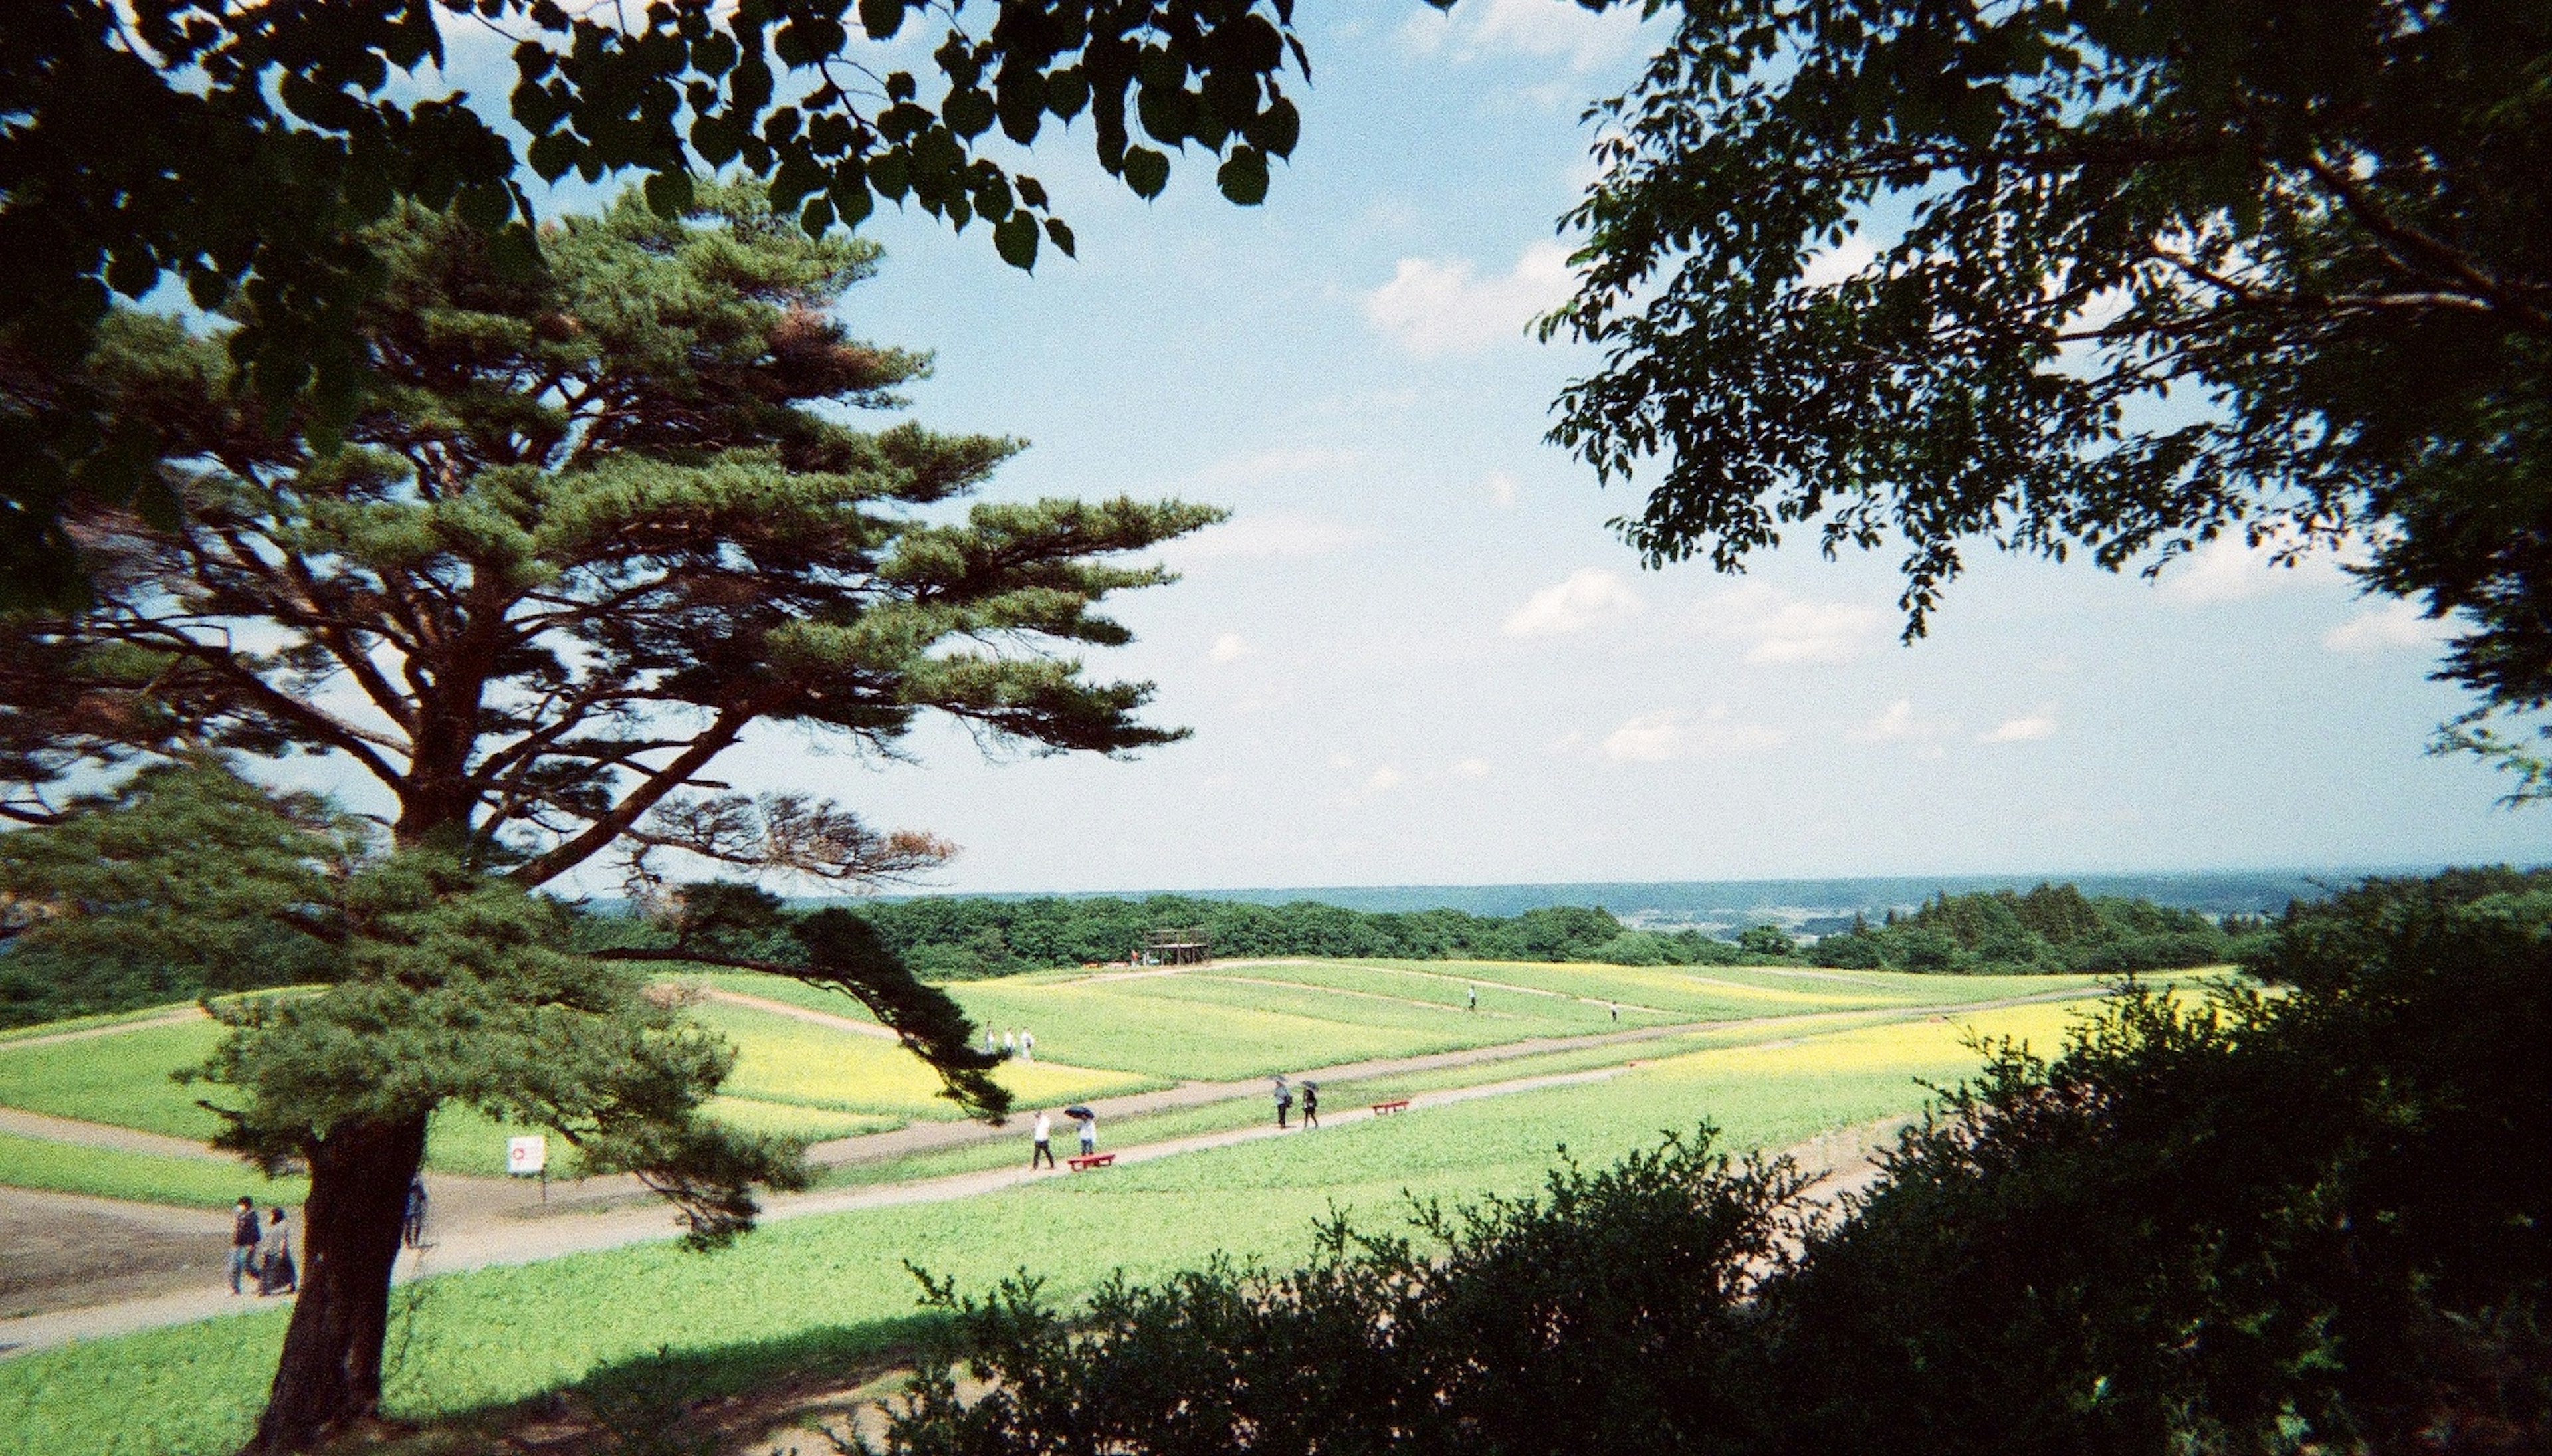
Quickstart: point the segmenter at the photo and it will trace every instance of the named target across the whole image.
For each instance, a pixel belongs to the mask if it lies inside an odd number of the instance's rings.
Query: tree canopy
[[[2443,667],[2488,708],[2533,709],[2552,699],[2552,578],[2545,570],[2552,387],[2552,11],[2512,0],[1967,5],[1711,0],[1689,5],[1634,89],[1599,106],[1601,176],[1568,221],[1587,229],[1580,292],[1543,325],[1600,347],[1605,366],[1566,388],[1552,435],[1613,480],[1657,470],[1641,507],[1615,523],[1652,562],[1704,555],[1727,571],[1796,527],[1813,527],[1826,550],[1901,545],[1909,634],[1919,634],[1971,544],[2148,568],[2227,530],[2293,550],[2352,536],[2368,553],[2361,579],[2467,625]]]
[[[372,380],[366,407],[330,442],[315,404],[278,420],[231,366],[224,340],[161,316],[115,314],[81,381],[103,401],[160,422],[163,484],[183,509],[163,520],[92,505],[70,518],[96,574],[86,608],[0,618],[0,881],[22,955],[193,962],[205,986],[243,979],[237,958],[270,955],[325,990],[226,1009],[234,1033],[204,1075],[247,1092],[227,1140],[251,1157],[308,1161],[307,1273],[258,1448],[300,1449],[375,1402],[396,1213],[437,1104],[454,1100],[560,1130],[596,1170],[633,1171],[680,1202],[697,1238],[725,1238],[753,1216],[752,1186],[794,1180],[795,1154],[697,1115],[730,1063],[722,1045],[647,992],[644,965],[705,962],[800,978],[857,995],[977,1113],[1008,1105],[955,1003],[914,979],[866,924],[842,909],[782,921],[774,897],[741,884],[677,884],[687,865],[864,883],[937,865],[951,848],[922,832],[878,832],[833,803],[795,791],[748,796],[707,776],[759,724],[823,734],[857,754],[885,754],[928,710],[1036,751],[1130,752],[1182,736],[1139,721],[1148,685],[1086,680],[1072,650],[1128,639],[1097,606],[1109,593],[1167,581],[1164,570],[1116,560],[1220,518],[1193,504],[1064,500],[960,506],[1018,443],[852,423],[927,368],[926,357],[857,341],[832,309],[877,263],[872,244],[806,231],[746,187],[704,190],[675,219],[636,197],[544,230],[541,267],[518,272],[468,219],[407,206],[363,241],[390,271],[360,320]],[[666,933],[645,947],[578,947],[561,905],[529,892],[606,855]],[[325,755],[370,777],[372,814],[256,788],[231,768]]]
[[[7,7],[0,22],[0,604],[68,601],[84,588],[59,512],[75,496],[138,505],[163,524],[179,503],[158,482],[156,421],[116,410],[73,376],[115,295],[138,300],[173,276],[202,309],[238,303],[227,352],[270,409],[300,403],[326,439],[360,407],[368,365],[360,319],[394,264],[375,254],[365,232],[410,204],[467,221],[497,260],[522,268],[540,246],[520,168],[551,181],[640,172],[661,215],[683,211],[698,173],[734,169],[767,181],[773,210],[817,235],[907,199],[960,230],[980,218],[1006,261],[1030,268],[1045,243],[1071,254],[1075,238],[1043,185],[1005,156],[1086,114],[1098,162],[1139,196],[1156,197],[1191,143],[1216,162],[1218,188],[1237,204],[1259,203],[1302,127],[1287,81],[1310,73],[1288,0],[1005,0],[970,11],[962,0],[664,0],[609,8],[541,0],[67,0]],[[503,100],[448,88],[457,31],[510,48],[514,80]]]

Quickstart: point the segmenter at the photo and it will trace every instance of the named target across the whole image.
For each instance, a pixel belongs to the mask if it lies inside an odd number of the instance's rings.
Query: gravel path
[[[51,1141],[156,1155],[232,1161],[232,1155],[216,1152],[204,1144],[184,1138],[8,1108],[0,1106],[0,1131]]]
[[[855,1034],[892,1041],[901,1040],[895,1032],[878,1023],[821,1011],[782,1001],[716,988],[706,988],[702,992],[706,998],[788,1017]]]

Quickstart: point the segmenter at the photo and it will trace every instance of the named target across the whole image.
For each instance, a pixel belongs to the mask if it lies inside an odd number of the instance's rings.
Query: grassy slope
[[[893,1127],[916,1117],[955,1117],[953,1105],[937,1097],[938,1080],[897,1044],[745,1007],[712,1003],[696,1008],[700,1017],[735,1041],[743,1055],[726,1092],[713,1104],[718,1114],[746,1127],[817,1138],[836,1137]],[[211,1021],[189,1021],[36,1047],[0,1046],[0,1105],[202,1140],[218,1130],[218,1119],[196,1099],[221,1099],[225,1090],[174,1082],[171,1073],[200,1064],[225,1032]],[[491,1175],[502,1170],[505,1138],[517,1131],[463,1107],[439,1113],[429,1163],[445,1171]],[[1056,1102],[1156,1085],[1133,1074],[1073,1067],[1044,1060],[1004,1069],[1000,1078],[1024,1098]],[[126,1184],[121,1196],[145,1196],[146,1181]]]
[[[954,1203],[885,1208],[775,1225],[723,1254],[701,1257],[655,1245],[427,1281],[397,1325],[390,1407],[420,1416],[514,1401],[671,1347],[731,1380],[773,1363],[870,1350],[907,1331],[915,1293],[903,1259],[977,1288],[1022,1266],[1075,1294],[1113,1267],[1156,1275],[1223,1252],[1288,1261],[1304,1254],[1311,1222],[1333,1201],[1373,1223],[1393,1217],[1404,1193],[1453,1197],[1531,1190],[1561,1145],[1590,1164],[1709,1117],[1732,1146],[1780,1145],[1824,1128],[1913,1109],[1924,1095],[1913,1080],[1953,1081],[1976,1064],[1959,1039],[1966,1025],[2051,1047],[2068,1017],[2066,1007],[2032,1006],[1946,1021],[1919,1020],[1774,1044],[1691,1051],[1608,1080],[1434,1108],[1397,1119],[1345,1119],[1320,1132],[1049,1181]],[[0,1449],[179,1456],[225,1451],[241,1437],[265,1388],[281,1330],[280,1311],[229,1318],[0,1362]]]
[[[81,1194],[128,1200],[217,1208],[227,1207],[243,1194],[265,1201],[300,1202],[307,1195],[307,1181],[298,1177],[269,1181],[242,1164],[218,1160],[155,1155],[59,1143],[0,1133],[0,1185]]]
[[[1174,976],[1088,984],[1075,973],[1042,973],[951,988],[985,1025],[1037,1029],[1040,1058],[1000,1074],[1027,1105],[1053,1104],[1189,1078],[1238,1078],[1344,1061],[1616,1029],[1600,1000],[1627,1002],[1622,1028],[1680,1018],[1746,1018],[1873,1007],[1897,1008],[2089,984],[2085,978],[1957,978],[1859,973],[1840,978],[1741,968],[1641,968],[1465,963],[1343,963],[1241,965]],[[736,1041],[743,1055],[717,1113],[750,1128],[812,1138],[840,1137],[956,1113],[923,1067],[891,1043],[746,1007],[710,1002],[697,1014]],[[222,1090],[174,1083],[168,1074],[200,1062],[223,1032],[211,1021],[151,1025],[50,1046],[0,1046],[0,1104],[200,1139],[218,1126],[197,1098],[220,1099]],[[458,1107],[439,1115],[430,1161],[441,1170],[489,1175],[502,1166],[504,1139],[518,1130]],[[858,1019],[866,1014],[851,998],[777,977],[705,977],[714,985]],[[100,1165],[85,1177],[110,1196],[151,1198],[156,1188],[192,1186],[146,1163]],[[17,1159],[26,1177],[0,1181],[66,1188],[63,1161]],[[1472,984],[1480,987],[1481,1012],[1459,1010]],[[1247,1116],[1225,1109],[1210,1125],[1239,1125]]]

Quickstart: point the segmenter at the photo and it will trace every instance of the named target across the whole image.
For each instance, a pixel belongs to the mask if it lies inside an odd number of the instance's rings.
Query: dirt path
[[[105,1300],[127,1300],[207,1287],[223,1276],[231,1217],[226,1212],[131,1203],[77,1195],[0,1188],[0,1245],[9,1255],[0,1265],[0,1318],[15,1318]]]
[[[1339,1082],[1483,1064],[1562,1050],[1644,1042],[1736,1023],[1689,1023],[1589,1036],[1551,1036],[1417,1056],[1378,1059],[1288,1072],[1292,1081]],[[811,1160],[827,1166],[868,1161],[1020,1136],[1014,1126],[998,1127],[972,1121],[915,1122],[898,1129],[817,1143],[807,1150]],[[1180,1083],[1172,1087],[1088,1100],[1105,1127],[1126,1117],[1270,1094],[1271,1078],[1253,1077],[1229,1081]]]
[[[1288,982],[1271,979],[1229,975],[1211,968],[1199,968],[1204,979],[1226,983],[1266,987],[1297,991],[1309,990],[1322,994],[1355,997],[1494,1020],[1521,1020],[1525,1018],[1509,1013],[1471,1009],[1450,1003],[1297,982]]]
[[[845,1032],[893,1041],[900,1040],[895,1032],[880,1024],[718,988],[706,988],[701,991],[705,998],[792,1018]]]
[[[204,1144],[184,1138],[8,1108],[0,1106],[0,1131],[43,1140],[156,1155],[232,1161],[232,1155],[215,1152]]]
[[[1076,982],[1059,982],[1059,985],[1088,985],[1092,982],[1133,982],[1151,977],[1185,977],[1189,974],[1201,974],[1219,982],[1247,982],[1265,987],[1301,987],[1345,997],[1368,997],[1376,991],[1352,991],[1334,987],[1321,987],[1310,982],[1259,982],[1251,977],[1235,977],[1225,973],[1236,967],[1330,967],[1334,964],[1356,964],[1352,962],[1314,962],[1310,959],[1253,959],[1253,962],[1211,962],[1200,967],[1149,967],[1138,972],[1113,972],[1095,977],[1082,977]],[[1526,987],[1492,977],[1459,977],[1451,972],[1424,972],[1416,967],[1359,967],[1402,977],[1423,977],[1431,982],[1447,982],[1464,987],[1491,987],[1528,997],[1548,997],[1559,1002],[1578,1002],[1595,1007],[1614,1007],[1660,1017],[1685,1014],[1665,1007],[1653,1007],[1636,1002],[1617,1002],[1609,997],[1587,997],[1574,991],[1555,991],[1547,987]],[[1682,967],[1668,967],[1701,984],[1763,994],[1763,987],[1750,987],[1744,982],[1726,982],[1694,972],[1682,972]],[[1411,1002],[1439,1008],[1445,1002]],[[1496,1015],[1496,1012],[1480,1012],[1480,1015]],[[1380,997],[1395,1001],[1400,997]]]

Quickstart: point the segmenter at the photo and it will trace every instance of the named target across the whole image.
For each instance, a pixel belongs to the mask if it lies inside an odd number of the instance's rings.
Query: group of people
[[[251,1197],[241,1196],[236,1203],[228,1273],[230,1290],[235,1295],[245,1294],[252,1282],[259,1297],[297,1294],[297,1266],[294,1255],[292,1225],[283,1206],[273,1206],[262,1217]],[[410,1249],[422,1249],[429,1195],[421,1176],[412,1178],[401,1214],[401,1244]]]
[[[292,1230],[285,1210],[280,1206],[271,1207],[267,1219],[262,1219],[252,1198],[243,1196],[237,1200],[228,1272],[231,1292],[235,1295],[245,1294],[244,1284],[253,1280],[258,1297],[297,1293],[297,1269],[293,1256]]]
[[[1296,1089],[1282,1073],[1273,1077],[1273,1094],[1278,1128],[1289,1128],[1289,1119],[1296,1102]],[[1307,1081],[1300,1084],[1301,1125],[1306,1128],[1319,1127],[1318,1104],[1319,1088],[1317,1083]]]
[[[1015,1058],[1024,1062],[1032,1062],[1035,1042],[1032,1032],[1024,1028],[1004,1030],[1001,1038],[999,1055],[1005,1058]],[[993,1030],[988,1026],[984,1033],[984,1050],[987,1055],[994,1055],[996,1051]]]
[[[1041,1165],[1049,1169],[1056,1167],[1051,1148],[1052,1124],[1050,1111],[1040,1108],[1034,1120],[1032,1132],[1031,1172]],[[1095,1110],[1078,1105],[1063,1110],[1078,1123],[1079,1156],[1091,1157],[1097,1150]]]

